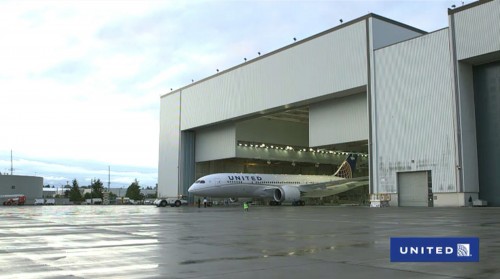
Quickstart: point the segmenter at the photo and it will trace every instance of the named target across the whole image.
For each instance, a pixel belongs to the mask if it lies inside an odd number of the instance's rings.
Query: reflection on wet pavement
[[[126,219],[116,216],[121,213],[116,208],[110,207],[99,209],[91,207],[77,206],[36,207],[26,206],[1,210],[0,229],[2,233],[0,240],[0,270],[2,278],[40,278],[72,276],[84,278],[127,275],[129,271],[144,270],[152,270],[158,268],[158,263],[151,255],[157,250],[158,240],[155,235],[159,224],[153,224],[144,219],[144,214],[151,214],[152,208],[144,208],[144,212],[140,216],[128,215]],[[124,264],[124,260],[129,262]]]
[[[498,224],[500,209],[453,208],[449,209],[387,208],[382,209],[327,207],[255,207],[248,213],[243,213],[239,207],[227,207],[200,209],[192,207],[172,208],[158,208],[151,206],[24,206],[20,207],[0,207],[0,278],[278,278],[286,272],[288,278],[302,278],[306,276],[317,278],[330,277],[333,271],[339,278],[382,275],[387,278],[494,278],[500,271],[493,259],[499,257]],[[389,262],[389,240],[391,236],[478,236],[481,242],[481,263],[450,266],[438,263],[398,264]]]

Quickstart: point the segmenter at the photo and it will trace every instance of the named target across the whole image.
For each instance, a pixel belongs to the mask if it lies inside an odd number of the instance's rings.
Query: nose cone
[[[200,185],[198,185],[195,183],[196,184],[192,184],[188,189],[188,192],[192,194],[196,194],[200,189]]]
[[[192,194],[203,195],[207,192],[208,188],[210,188],[210,184],[208,180],[207,181],[208,176],[206,176],[201,178],[196,181],[188,188],[188,192]]]

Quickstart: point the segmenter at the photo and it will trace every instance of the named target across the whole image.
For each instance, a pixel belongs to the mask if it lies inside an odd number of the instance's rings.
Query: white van
[[[34,205],[43,205],[45,204],[44,199],[35,199],[34,201]]]
[[[46,205],[55,205],[55,199],[46,199],[45,202]]]

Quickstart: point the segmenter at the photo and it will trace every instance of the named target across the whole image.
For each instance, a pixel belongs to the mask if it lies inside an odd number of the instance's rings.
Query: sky
[[[311,1],[260,0],[248,1],[226,0],[202,1],[93,0],[55,1],[0,0],[0,173],[10,173],[12,150],[13,174],[43,176],[45,185],[61,186],[76,179],[81,186],[90,184],[91,179],[99,179],[112,187],[128,187],[136,178],[143,187],[156,185],[158,175],[159,129],[160,96],[216,73],[216,69],[225,70],[256,57],[258,52],[265,54],[293,43],[293,37],[301,40],[338,25],[341,18],[345,22],[373,13],[431,32],[448,26],[447,9],[453,5],[460,6],[462,1],[337,1],[333,0]]]

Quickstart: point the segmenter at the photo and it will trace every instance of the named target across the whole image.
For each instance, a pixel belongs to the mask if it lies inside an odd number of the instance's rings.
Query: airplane
[[[352,175],[355,169],[358,155],[350,153],[335,173],[331,176],[323,175],[299,175],[277,174],[256,174],[234,173],[220,173],[207,175],[202,177],[197,180],[189,187],[188,192],[198,196],[205,196],[219,198],[230,198],[231,201],[235,201],[239,198],[258,198],[271,199],[270,205],[279,205],[282,203],[292,203],[292,205],[305,205],[305,202],[300,198],[317,198],[329,196],[344,192],[358,187],[368,185],[369,181],[369,176],[353,178]]]

